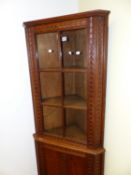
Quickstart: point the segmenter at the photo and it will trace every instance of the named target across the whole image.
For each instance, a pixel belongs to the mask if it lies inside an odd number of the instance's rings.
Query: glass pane
[[[77,142],[80,142],[86,144],[86,132],[87,128],[85,127],[87,127],[86,112],[85,110],[70,109],[66,109],[65,112],[66,122],[66,126],[65,135],[67,138]]]
[[[53,107],[45,106],[43,107],[44,123],[44,129],[45,133],[52,135],[55,135],[62,136],[63,132],[62,127],[62,109],[57,107]]]
[[[71,73],[64,73],[64,96],[65,94],[64,102],[64,106],[70,108],[68,107],[73,108],[82,109],[86,109],[86,105],[87,91],[87,85],[86,74],[84,73],[79,73],[73,72]]]
[[[43,103],[43,104],[55,106],[60,106],[61,104],[61,91],[62,93],[61,86],[61,73],[57,72],[41,72],[40,75],[41,88],[41,92]]]
[[[62,48],[63,54],[63,66],[66,68],[82,68],[87,67],[86,57],[86,53],[87,49],[86,46],[87,37],[87,33],[86,29],[82,29],[80,30],[75,30],[62,32],[61,37]]]
[[[40,68],[59,68],[60,66],[59,54],[58,49],[58,34],[56,33],[47,33],[43,34],[38,34],[37,37],[37,45],[39,65]]]

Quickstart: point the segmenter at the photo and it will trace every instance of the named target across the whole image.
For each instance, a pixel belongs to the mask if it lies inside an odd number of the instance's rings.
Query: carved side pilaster
[[[101,134],[102,135],[101,129],[102,117],[102,102],[103,96],[102,92],[103,88],[103,66],[102,68],[103,62],[103,54],[104,50],[103,43],[103,38],[104,18],[100,16],[98,21],[98,17],[90,17],[89,20],[89,24],[88,39],[89,43],[88,48],[88,117],[87,115],[88,119],[87,136],[88,134],[87,138],[88,146],[94,147],[98,147],[101,146],[102,140]]]
[[[35,120],[36,132],[41,132],[43,127],[43,122],[41,121],[43,113],[42,111],[41,102],[40,88],[39,73],[38,75],[37,64],[38,64],[36,59],[34,59],[35,51],[35,39],[32,31],[30,27],[27,32],[28,42],[28,47],[27,45],[28,49],[29,61],[29,66],[31,82],[32,93],[34,110]]]

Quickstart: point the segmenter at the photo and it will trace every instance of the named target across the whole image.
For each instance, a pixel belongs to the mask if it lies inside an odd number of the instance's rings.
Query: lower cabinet
[[[69,150],[56,150],[56,148],[53,148],[53,146],[42,144],[44,143],[36,142],[37,159],[38,163],[38,167],[39,175],[103,175],[103,165],[104,153],[99,154],[97,155],[78,153],[73,153]]]

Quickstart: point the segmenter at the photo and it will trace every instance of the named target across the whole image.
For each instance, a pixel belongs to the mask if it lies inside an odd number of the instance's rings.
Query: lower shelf
[[[48,129],[50,130],[45,130],[45,133],[48,134],[59,136],[62,136],[63,134],[63,132],[62,127],[57,127],[59,128]]]
[[[67,139],[78,142],[85,144],[86,144],[86,135],[80,128],[75,125],[71,125],[67,127],[66,126],[65,133],[65,138],[69,138]],[[61,136],[63,135],[63,131],[62,127],[58,127],[60,128],[49,129],[51,130],[46,130],[46,133],[53,135]]]
[[[86,143],[86,134],[78,127],[74,125],[75,126],[71,126],[67,127],[66,132],[66,137],[73,140],[77,140],[75,141]]]

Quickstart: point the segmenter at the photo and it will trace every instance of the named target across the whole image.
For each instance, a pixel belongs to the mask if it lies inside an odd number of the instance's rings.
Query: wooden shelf
[[[66,138],[73,141],[79,142],[85,144],[86,144],[86,135],[78,126],[74,125],[69,125],[71,126],[67,126],[65,130],[65,138]],[[61,136],[63,135],[63,128],[61,127],[57,127],[59,128],[48,129],[50,130],[45,130],[45,133],[52,135]]]
[[[63,70],[60,68],[39,68],[39,72],[61,72]]]
[[[82,153],[86,155],[86,154],[97,155],[101,154],[105,152],[105,149],[103,148],[88,148],[86,145],[73,142],[71,142],[68,140],[58,137],[53,137],[42,134],[34,134],[34,136],[35,140],[43,143],[49,145],[53,146],[53,148],[60,148],[59,151],[61,151],[72,150],[68,153],[72,154],[77,153],[78,155],[79,151],[81,155]]]
[[[60,97],[55,97],[51,98],[48,98],[44,100],[43,100],[42,104],[43,102],[43,105],[51,106],[58,107],[62,107],[62,98]]]
[[[70,125],[72,126],[68,126],[66,129],[66,132],[65,137],[71,140],[85,144],[86,144],[86,133],[85,133],[78,127],[74,125]]]
[[[62,107],[63,106],[65,108],[80,109],[86,110],[87,109],[86,104],[86,100],[85,100],[82,98],[76,95],[67,95],[69,96],[65,96],[63,104],[62,103],[62,98],[60,97],[48,98],[44,100],[43,101],[43,105],[58,107]]]
[[[57,127],[59,128],[56,128],[45,130],[45,133],[48,134],[58,136],[63,136],[63,128],[61,127]]]
[[[82,73],[83,71],[83,73],[87,72],[87,69],[85,68],[74,67],[71,67],[67,68],[62,68],[64,69],[58,68],[41,68],[40,67],[39,72],[64,72],[62,73],[71,72],[77,72]]]
[[[69,96],[65,96],[64,103],[64,107],[66,108],[81,109],[86,110],[87,109],[86,104],[86,100],[85,100],[82,98],[76,95],[67,95]]]
[[[73,67],[68,67],[70,68],[63,68],[63,70],[61,71],[66,72],[83,72],[83,73],[87,71],[87,69],[83,68],[79,68],[75,67],[77,68]]]

